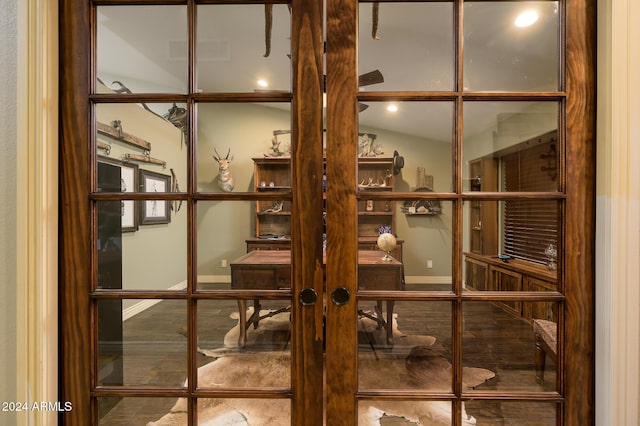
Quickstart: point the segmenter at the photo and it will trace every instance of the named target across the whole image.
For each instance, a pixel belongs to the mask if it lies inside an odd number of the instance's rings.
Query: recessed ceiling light
[[[392,112],[397,112],[398,110],[398,106],[394,104],[392,104],[387,106],[387,111]]]
[[[257,81],[257,84],[261,87],[265,88],[268,87],[268,82],[264,80],[261,79]]]
[[[538,20],[539,16],[537,12],[533,10],[528,10],[518,15],[515,21],[515,25],[518,27],[527,27],[534,24]]]

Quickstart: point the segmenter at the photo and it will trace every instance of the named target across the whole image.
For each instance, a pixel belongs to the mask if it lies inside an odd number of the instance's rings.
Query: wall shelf
[[[389,226],[393,231],[395,222],[395,202],[382,200],[367,200],[366,193],[379,192],[392,192],[395,188],[395,181],[392,173],[393,165],[393,158],[381,157],[358,158],[358,174],[357,181],[368,184],[358,184],[358,237],[377,237],[379,226]],[[254,191],[268,193],[281,193],[289,195],[291,191],[291,157],[264,157],[262,158],[253,158],[254,166]],[[271,212],[264,211],[273,207],[274,201],[261,200],[255,203],[255,226],[256,236],[267,234],[279,236],[289,236],[291,232],[291,201],[284,201],[281,211]]]

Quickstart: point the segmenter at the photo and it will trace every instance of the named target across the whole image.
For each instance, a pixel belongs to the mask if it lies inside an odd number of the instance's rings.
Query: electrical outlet
[[[433,263],[431,259],[428,259],[427,262],[427,267],[428,269],[432,269],[433,267]]]
[[[226,268],[227,266],[227,259],[222,259],[220,265],[222,268]]]

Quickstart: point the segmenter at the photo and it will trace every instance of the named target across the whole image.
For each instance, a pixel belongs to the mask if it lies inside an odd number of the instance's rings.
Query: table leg
[[[253,323],[254,329],[257,329],[259,322],[260,318],[261,306],[259,302],[259,299],[254,299],[254,308],[253,313],[251,319],[253,319]],[[249,325],[247,323],[247,329]]]
[[[382,305],[382,301],[376,301],[375,312],[376,312],[377,324],[377,329],[379,330],[383,328],[384,327],[384,323]]]
[[[244,349],[246,345],[246,301],[243,299],[238,299],[239,321],[239,331],[238,346],[240,349]]]
[[[386,301],[387,305],[387,310],[386,314],[387,314],[386,322],[385,326],[386,330],[387,346],[393,346],[393,320],[394,300]]]
[[[246,304],[246,300],[242,299],[238,299],[239,321],[240,330],[239,335],[238,342],[238,346],[240,349],[244,349],[246,345],[247,330],[252,323],[255,330],[259,324],[261,307],[259,299],[254,299],[254,310],[251,316],[247,320]]]

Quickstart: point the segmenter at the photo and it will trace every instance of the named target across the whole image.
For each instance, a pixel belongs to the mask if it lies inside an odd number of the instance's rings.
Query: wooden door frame
[[[61,400],[74,401],[73,410],[63,414],[63,422],[70,424],[85,424],[97,410],[90,394],[95,385],[91,355],[95,342],[91,341],[91,318],[95,317],[89,295],[95,267],[91,262],[93,233],[91,223],[91,204],[88,196],[92,188],[90,144],[93,118],[89,96],[91,92],[91,45],[96,41],[87,35],[91,13],[91,1],[60,0],[60,27],[64,29],[60,36],[60,62],[64,71],[60,76],[60,202],[62,211],[59,230],[60,264],[61,358],[60,362]],[[295,403],[292,409],[292,424],[322,424],[323,408],[323,393],[318,391],[323,386],[323,315],[322,302],[311,307],[299,305],[297,295],[305,287],[313,288],[318,294],[318,300],[322,301],[323,284],[322,251],[323,202],[322,181],[323,155],[322,105],[323,75],[322,2],[292,0],[292,77],[293,81],[292,116],[292,205],[296,214],[292,214],[292,281],[293,285],[292,316],[292,399]],[[312,245],[313,238],[302,238],[312,234],[319,236]]]
[[[356,48],[357,37],[352,36],[358,26],[358,1],[341,1],[327,0],[326,42],[327,46],[327,116],[326,120],[327,140],[327,278],[326,362],[327,380],[326,425],[357,425],[357,403],[354,398],[357,387],[357,369],[353,365],[358,356],[357,339],[357,330],[354,325],[357,312],[356,294],[357,290],[358,248],[358,204],[355,181],[357,165],[358,111],[357,93],[358,87]],[[350,297],[347,303],[339,306],[331,301],[332,292],[342,287],[349,291]]]
[[[558,391],[565,394],[564,421],[566,425],[593,424],[595,417],[595,361],[594,357],[595,341],[595,311],[594,306],[595,276],[595,152],[596,64],[596,6],[594,0],[568,0],[561,17],[570,12],[565,35],[567,49],[565,53],[566,69],[566,127],[565,140],[566,194],[565,229],[563,235],[565,254],[560,283],[564,282],[566,301],[564,330],[559,330],[559,339],[565,338],[564,351],[559,351],[558,358],[564,357],[566,386]]]
[[[60,369],[61,400],[74,401],[74,410],[63,414],[63,424],[85,424],[91,417],[91,401],[89,391],[92,387],[91,340],[89,287],[92,279],[91,250],[93,237],[90,224],[91,212],[88,195],[91,189],[90,180],[89,124],[91,117],[88,96],[90,92],[89,70],[90,40],[87,35],[90,1],[59,0],[60,36],[59,54],[61,67],[60,83],[60,187],[59,256],[60,296],[59,300],[61,340],[60,347]]]
[[[561,166],[566,173],[560,189],[566,196],[564,207],[564,228],[561,232],[562,248],[565,254],[560,272],[560,291],[565,294],[564,313],[560,318],[559,351],[561,384],[558,390],[563,408],[559,415],[563,424],[572,425],[592,424],[595,417],[594,347],[595,339],[594,313],[595,269],[595,131],[596,9],[594,0],[567,0],[558,7],[561,20],[570,14],[560,38],[567,50],[561,49],[566,71],[560,85],[564,90],[561,105],[561,128],[565,141],[564,161]],[[357,51],[358,1],[327,0],[327,90],[328,94],[327,143],[327,172],[330,177],[329,183],[340,189],[327,192],[327,243],[330,250],[327,254],[327,291],[329,295],[336,287],[343,286],[354,296],[357,271],[357,236],[352,235],[356,226],[357,199],[353,178],[356,174],[356,154],[354,142],[357,138]],[[337,308],[330,302],[327,307],[327,346],[340,346],[340,356],[327,351],[327,371],[341,374],[327,383],[327,424],[339,424],[340,420],[331,416],[334,411],[341,414],[342,421],[357,418],[357,370],[352,362],[357,358],[355,327],[343,327],[354,322],[356,305],[353,301]],[[461,275],[459,261],[455,265],[454,277]],[[462,186],[457,181],[454,186],[460,191]]]
[[[60,0],[60,27],[64,29],[60,35],[60,61],[63,71],[60,77],[60,198],[61,210],[59,239],[60,299],[62,347],[60,363],[61,391],[60,400],[73,400],[74,410],[65,414],[65,422],[80,424],[91,416],[89,395],[91,366],[87,355],[90,351],[89,326],[76,318],[89,318],[89,298],[82,290],[92,277],[89,269],[91,232],[87,219],[90,211],[86,195],[90,187],[88,146],[89,128],[90,111],[86,96],[89,92],[88,65],[89,44],[84,32],[88,2]],[[583,208],[593,205],[594,196],[595,78],[595,3],[589,0],[568,0],[566,9],[571,15],[566,33],[568,44],[584,54],[567,56],[567,111],[571,118],[567,123],[567,157],[579,159],[568,175],[567,188],[566,235],[571,236],[567,252],[580,255],[567,256],[564,269],[567,294],[566,329],[579,339],[567,338],[565,348],[567,382],[565,424],[586,424],[594,418],[593,374],[581,377],[586,365],[593,372],[594,328],[593,320],[594,260],[593,225],[585,229],[584,224],[595,224],[594,208]],[[341,264],[347,267],[340,272],[344,282],[355,282],[349,271],[356,271],[355,256],[358,241],[354,239],[334,253],[333,264],[336,269],[326,271],[336,279]],[[344,105],[355,104],[357,82],[355,73],[346,72],[330,78],[328,85],[344,83],[350,88]],[[345,167],[355,173],[355,155],[349,157],[348,144],[332,159],[336,168]],[[355,212],[355,192],[335,203],[342,207],[332,212]],[[354,10],[334,21],[329,19],[332,29],[356,17]],[[338,146],[353,137],[349,130],[333,142]],[[348,115],[342,120],[355,123],[356,109],[344,111]],[[347,387],[355,378],[355,372],[350,372],[344,377]],[[340,122],[329,120],[328,125],[345,131]],[[332,401],[327,405],[341,408],[345,403]],[[300,278],[309,277],[311,272],[300,270]],[[345,410],[356,410],[347,400]],[[304,232],[302,219],[297,232]],[[339,323],[340,313],[337,322],[327,326],[328,330]],[[355,347],[346,349],[355,353]],[[300,160],[305,156],[299,151]],[[582,321],[585,316],[592,320]]]
[[[323,1],[293,0],[292,5],[292,61],[293,65],[292,136],[293,143],[291,178],[293,193],[291,223],[293,300],[292,305],[292,386],[293,394],[292,425],[323,425],[323,373],[324,369],[323,348],[323,308],[324,282],[322,237],[323,231],[323,190],[322,186],[323,172],[323,118],[322,114],[323,82],[323,36],[322,31]],[[313,289],[318,297],[315,304],[303,306],[298,297],[304,289]]]

